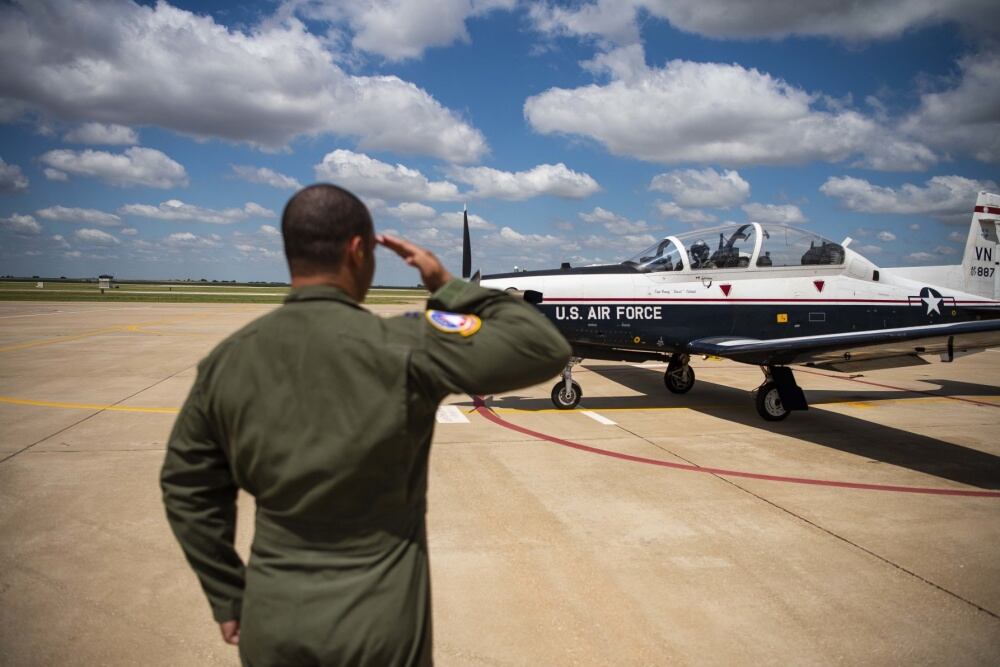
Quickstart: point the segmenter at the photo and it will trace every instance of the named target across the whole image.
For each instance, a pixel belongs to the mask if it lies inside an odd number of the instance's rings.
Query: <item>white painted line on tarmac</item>
[[[598,413],[592,411],[588,411],[584,410],[580,413],[604,425],[616,425],[616,422]]]
[[[469,419],[464,415],[458,407],[450,405],[443,406],[439,406],[436,412],[436,421],[439,423],[469,423]]]

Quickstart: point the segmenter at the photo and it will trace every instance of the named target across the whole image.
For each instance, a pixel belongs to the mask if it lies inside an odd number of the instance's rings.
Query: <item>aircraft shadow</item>
[[[646,408],[684,407],[718,418],[761,430],[792,436],[811,443],[983,489],[1000,489],[1000,457],[968,447],[826,410],[812,410],[791,415],[786,421],[776,423],[764,422],[754,408],[749,391],[699,380],[691,392],[681,396],[670,394],[663,385],[662,373],[628,366],[596,366],[588,370],[641,394],[637,396],[609,397],[587,397],[584,373],[577,380],[584,380],[582,409]],[[845,390],[810,390],[805,393],[811,404],[865,402],[903,398],[915,394],[874,388],[870,391],[850,387]],[[996,396],[997,387],[947,380],[921,380],[941,388],[924,393],[936,396]],[[495,407],[535,410],[553,408],[550,400],[506,395],[489,403]]]

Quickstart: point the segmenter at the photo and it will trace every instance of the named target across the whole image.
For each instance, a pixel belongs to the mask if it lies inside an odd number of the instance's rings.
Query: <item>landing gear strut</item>
[[[689,364],[689,355],[685,354],[675,353],[671,357],[664,375],[664,382],[667,389],[671,392],[677,394],[682,394],[686,393],[694,386],[695,380],[695,373]]]
[[[754,391],[756,409],[761,417],[768,421],[780,421],[784,419],[794,410],[807,410],[808,406],[805,396],[801,389],[796,383],[791,369],[779,366],[760,367],[765,376],[765,382]]]
[[[583,359],[572,357],[563,372],[562,379],[554,385],[551,394],[552,401],[556,408],[567,410],[575,408],[579,403],[582,398],[582,390],[579,384],[572,380],[572,367],[580,363]]]

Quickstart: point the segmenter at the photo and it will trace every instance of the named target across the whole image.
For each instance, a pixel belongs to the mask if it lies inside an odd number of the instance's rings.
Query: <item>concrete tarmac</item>
[[[1000,351],[987,351],[955,362],[849,376],[810,370],[796,374],[813,407],[778,424],[765,423],[756,415],[749,392],[762,378],[756,367],[696,359],[698,382],[689,394],[677,397],[663,389],[661,364],[586,363],[574,373],[586,396],[577,411],[554,411],[548,397],[552,383],[488,399],[480,411],[468,396],[451,396],[447,423],[438,424],[431,461],[429,526],[434,604],[435,658],[438,665],[655,665],[1000,664]],[[164,520],[157,479],[169,430],[194,377],[196,363],[223,337],[274,306],[203,304],[0,303],[0,665],[238,665],[235,649],[221,643],[206,602]],[[238,544],[244,554],[252,536],[252,498],[242,496]],[[398,313],[407,306],[384,306],[378,312]]]

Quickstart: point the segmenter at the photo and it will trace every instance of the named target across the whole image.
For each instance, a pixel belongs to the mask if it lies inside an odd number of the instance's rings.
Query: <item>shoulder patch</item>
[[[481,319],[475,315],[454,313],[444,311],[432,310],[427,310],[425,315],[427,320],[434,328],[445,333],[457,333],[464,337],[472,336],[479,331],[482,325]]]

